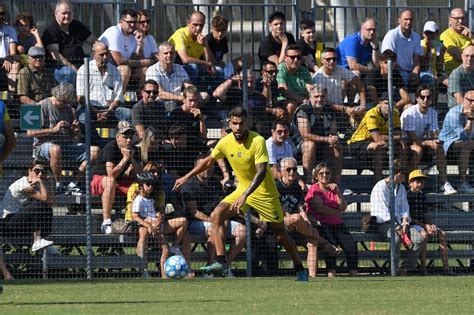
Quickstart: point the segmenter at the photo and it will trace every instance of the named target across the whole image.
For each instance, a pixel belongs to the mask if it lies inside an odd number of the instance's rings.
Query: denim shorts
[[[81,143],[74,144],[64,144],[60,145],[61,151],[62,160],[66,162],[68,161],[81,162],[86,159],[86,148],[85,144]],[[50,155],[49,150],[54,144],[51,142],[46,142],[34,148],[34,157],[41,160],[50,160]]]

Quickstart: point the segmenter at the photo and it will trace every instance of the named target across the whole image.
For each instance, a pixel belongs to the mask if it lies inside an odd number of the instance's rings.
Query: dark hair
[[[127,15],[131,16],[135,18],[137,18],[137,12],[135,10],[131,9],[123,9],[125,10],[121,11],[120,15],[120,19],[125,19]]]
[[[216,15],[218,16],[213,17],[211,21],[211,27],[219,31],[223,31],[227,30],[229,21],[228,20],[227,18],[221,15]]]
[[[142,10],[139,10],[135,13],[137,13],[137,18],[142,17],[140,16],[145,16],[146,18],[150,18],[151,15],[149,11],[145,9],[140,9]]]
[[[315,23],[311,20],[307,19],[304,19],[300,21],[299,25],[299,29],[302,31],[307,30],[305,29],[310,29],[315,27]]]
[[[183,124],[179,123],[175,123],[170,127],[168,133],[170,139],[175,138],[179,136],[183,136],[187,135],[185,126]]]
[[[46,163],[40,160],[35,159],[29,164],[28,169],[30,169],[30,170],[34,168],[34,166],[39,165],[44,166],[42,167],[46,168],[49,166]]]
[[[236,107],[234,107],[229,111],[228,118],[230,119],[233,117],[238,117],[247,119],[247,111],[244,107],[240,106]]]
[[[271,23],[273,20],[278,19],[283,19],[281,20],[286,21],[286,18],[284,13],[280,11],[275,11],[271,13],[270,14],[268,17],[268,23]]]
[[[285,55],[288,51],[292,50],[296,50],[300,52],[302,52],[302,47],[297,44],[290,44],[286,47],[285,51]]]
[[[31,28],[34,24],[34,18],[32,14],[30,13],[20,13],[16,16],[15,21],[15,25],[19,25],[17,24],[22,20],[29,23],[29,24]]]
[[[412,10],[408,8],[405,8],[401,10],[399,14],[399,18],[401,17],[403,13],[408,12],[410,12],[413,16],[413,12]]]
[[[326,49],[325,47],[321,54],[321,56],[327,53],[336,53],[336,50],[334,48],[330,47],[326,47]]]
[[[158,86],[158,84],[155,80],[151,79],[146,80],[143,84],[143,87],[148,84],[155,85],[153,86]]]
[[[277,125],[280,125],[285,126],[289,129],[290,129],[290,125],[288,121],[289,120],[283,119],[277,119],[273,121],[271,129],[274,130],[276,129]]]
[[[272,65],[276,67],[277,67],[276,63],[272,61],[268,60],[264,61],[261,65],[262,68],[266,67],[268,65]]]
[[[396,53],[389,49],[386,49],[380,56],[380,61],[384,61],[391,60],[396,61],[397,57]]]
[[[429,85],[425,84],[421,84],[417,86],[415,93],[416,98],[420,97],[421,95],[421,91],[426,90],[430,90],[430,94],[431,93],[431,89]]]

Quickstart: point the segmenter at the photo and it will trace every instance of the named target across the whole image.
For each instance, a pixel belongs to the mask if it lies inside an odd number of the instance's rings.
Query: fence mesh
[[[168,257],[181,254],[191,267],[188,276],[260,276],[287,275],[300,270],[299,258],[311,277],[321,274],[427,274],[472,272],[474,221],[471,210],[474,190],[470,170],[472,145],[472,49],[461,25],[456,35],[445,32],[450,24],[468,25],[462,11],[444,7],[391,12],[400,18],[401,29],[397,31],[397,23],[387,23],[382,7],[369,8],[372,15],[361,9],[345,8],[346,15],[357,14],[356,27],[335,28],[336,8],[318,6],[295,19],[294,6],[284,5],[159,5],[148,11],[106,11],[98,21],[87,13],[93,4],[72,17],[67,5],[59,6],[56,14],[35,10],[35,19],[58,19],[58,14],[75,19],[67,35],[53,24],[36,33],[26,15],[9,19],[12,29],[3,24],[4,42],[18,43],[15,53],[2,50],[4,67],[0,73],[3,101],[0,108],[3,117],[1,246],[0,264],[4,278],[166,277],[164,265]],[[456,49],[451,37],[463,35],[463,46]],[[103,21],[118,14],[118,24]],[[234,208],[245,195],[246,206]],[[390,238],[395,249],[391,258]],[[244,107],[246,116],[235,107]],[[133,5],[124,3],[119,10]]]

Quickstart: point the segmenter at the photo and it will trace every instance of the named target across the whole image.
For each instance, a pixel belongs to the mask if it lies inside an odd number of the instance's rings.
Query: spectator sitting
[[[299,106],[295,112],[293,124],[295,133],[294,138],[298,148],[302,153],[302,158],[304,175],[307,182],[311,182],[311,171],[313,168],[316,160],[323,159],[327,159],[331,161],[334,176],[332,177],[336,183],[339,183],[342,169],[343,153],[342,148],[339,142],[338,132],[335,117],[326,100],[326,90],[319,85],[315,85],[310,92],[310,101]],[[315,154],[319,152],[318,158]]]
[[[323,43],[318,43],[315,39],[315,25],[313,21],[305,19],[301,20],[299,25],[300,37],[295,43],[300,46],[302,50],[302,64],[307,67],[309,71],[313,74],[319,70],[320,58],[321,49],[324,47],[319,47]]]
[[[90,149],[91,163],[93,164],[97,158],[100,148],[93,146],[87,149],[84,143],[80,143],[81,135],[79,124],[71,104],[75,102],[75,89],[73,85],[68,83],[64,83],[53,88],[51,92],[52,96],[39,102],[41,107],[42,123],[42,129],[38,130],[27,130],[27,137],[34,137],[33,152],[35,158],[49,161],[53,176],[56,182],[56,193],[73,192],[80,192],[78,185],[79,181],[85,173],[86,167],[86,150]],[[63,165],[68,165],[69,163],[80,164],[78,173],[75,179],[66,186],[62,181],[62,175]]]
[[[269,163],[272,173],[274,179],[281,179],[281,171],[279,167],[279,164],[282,159],[288,157],[294,157],[296,149],[291,141],[292,140],[288,140],[290,127],[289,122],[283,119],[278,120],[274,120],[271,127],[272,136],[266,140],[266,146],[269,157]]]
[[[3,173],[2,163],[7,159],[10,154],[14,149],[16,145],[16,137],[12,126],[10,117],[6,106],[4,102],[0,100],[0,134],[3,135],[4,140],[0,149],[0,178],[2,177]]]
[[[137,32],[142,33],[144,38],[143,41],[143,58],[150,60],[150,65],[155,63],[158,59],[158,49],[155,38],[150,33],[151,19],[151,15],[149,11],[143,9],[137,11]]]
[[[277,66],[285,61],[287,46],[296,43],[292,34],[286,32],[286,18],[284,13],[279,11],[273,11],[268,18],[268,25],[270,33],[264,38],[260,44],[258,54],[261,66],[267,60],[274,62]]]
[[[167,111],[171,111],[184,101],[184,97],[182,94],[182,89],[193,85],[183,66],[175,63],[176,52],[174,46],[168,42],[163,42],[158,49],[158,63],[155,64],[149,67],[146,73],[146,81],[153,80],[157,82],[159,86],[159,99],[165,102],[165,107]],[[207,92],[201,92],[200,94],[203,101],[207,101],[208,97]]]
[[[349,150],[352,157],[368,164],[373,163],[373,167],[375,180],[380,180],[382,177],[382,171],[384,162],[387,155],[388,145],[388,117],[389,113],[388,94],[383,94],[379,103],[365,114],[361,122],[349,141],[347,142],[349,146]],[[394,109],[393,114],[394,140],[397,142],[395,151],[400,155],[400,160],[405,162],[405,154],[406,146],[401,136],[401,127],[400,116],[398,110]]]
[[[42,36],[43,43],[50,56],[57,66],[54,71],[55,79],[58,83],[66,83],[76,84],[76,72],[80,65],[82,65],[85,55],[82,46],[85,43],[92,45],[97,39],[84,24],[77,20],[73,19],[73,6],[66,0],[58,0],[55,11],[55,19],[46,28]]]
[[[35,252],[41,249],[51,246],[54,242],[43,238],[49,235],[51,231],[53,212],[51,206],[53,198],[52,188],[48,179],[46,166],[41,162],[35,160],[29,165],[27,176],[24,176],[12,183],[6,191],[0,206],[0,225],[2,228],[1,236],[12,236],[33,235],[33,240],[32,251]],[[49,250],[50,253],[59,254],[58,250],[54,247]]]
[[[106,44],[109,48],[113,62],[117,67],[121,74],[123,87],[122,91],[125,93],[127,90],[129,82],[132,77],[138,79],[138,87],[144,80],[147,68],[151,63],[151,59],[144,58],[144,35],[136,30],[137,20],[137,12],[132,9],[124,9],[120,15],[120,19],[118,24],[110,27],[99,37],[99,40]]]
[[[358,31],[348,36],[341,42],[337,48],[336,48],[339,60],[339,64],[345,68],[351,70],[356,76],[361,77],[362,75],[370,72],[368,65],[371,61],[374,66],[377,66],[379,62],[379,45],[377,41],[377,21],[373,18],[366,18],[361,25],[359,33]]]
[[[455,106],[463,103],[463,97],[466,92],[474,89],[474,46],[470,45],[463,50],[462,55],[462,64],[458,67],[452,71],[448,79],[448,89],[447,93],[448,99],[448,106],[451,108]]]
[[[159,94],[159,88],[156,81],[150,79],[145,81],[142,93],[142,99],[133,106],[132,111],[132,123],[136,130],[138,137],[140,140],[144,138],[145,130],[151,126],[154,130],[158,139],[163,139],[166,135],[163,130],[163,124],[165,121],[165,116],[163,104],[156,99]]]
[[[11,274],[5,262],[3,250],[0,246],[0,271],[2,272],[3,276],[3,280],[9,281],[10,280],[14,280],[14,278]],[[2,286],[0,284],[0,290],[3,290]]]
[[[174,46],[179,57],[179,62],[183,64],[185,69],[194,85],[205,91],[214,90],[216,85],[223,79],[223,73],[218,71],[215,66],[216,62],[215,57],[210,49],[209,44],[205,36],[202,32],[205,24],[205,15],[199,11],[193,11],[190,16],[186,26],[177,30],[168,40]]]
[[[168,113],[168,118],[170,125],[174,123],[180,123],[186,125],[186,133],[191,137],[195,137],[197,136],[203,139],[207,139],[207,130],[203,113],[201,111],[198,107],[200,99],[200,95],[198,89],[194,86],[190,86],[185,88],[183,92],[184,101],[182,106],[176,108],[172,111]]]
[[[160,262],[161,278],[167,278],[164,267],[165,262],[169,255],[169,249],[168,244],[164,235],[164,210],[165,206],[164,199],[164,194],[159,185],[159,180],[150,172],[145,171],[137,175],[137,179],[138,183],[134,183],[130,188],[127,195],[127,207],[126,220],[131,221],[132,219],[138,223],[139,227],[139,238],[136,249],[137,256],[142,258],[145,266],[143,274],[144,278],[149,278],[148,267],[148,240],[150,236],[160,246],[162,250]],[[153,197],[158,195],[158,200]]]
[[[305,67],[301,65],[301,49],[297,44],[292,44],[285,47],[285,57],[284,61],[278,65],[278,72],[277,77],[278,87],[280,94],[278,98],[279,101],[285,103],[289,119],[292,119],[294,113],[297,107],[308,99],[308,93],[312,86],[311,76],[309,70]]]
[[[106,234],[112,233],[111,226],[111,213],[115,198],[116,193],[127,194],[129,186],[132,184],[134,176],[142,171],[142,167],[139,161],[138,155],[132,145],[132,141],[135,131],[130,123],[126,121],[120,121],[117,126],[117,132],[116,137],[105,145],[100,154],[93,172],[93,177],[91,183],[91,193],[95,196],[101,196],[102,202],[102,206],[103,222],[101,226],[101,231]]]
[[[408,183],[410,188],[407,193],[407,197],[412,223],[424,229],[419,231],[421,235],[426,238],[433,237],[438,237],[439,243],[439,248],[441,253],[443,266],[443,270],[442,274],[453,275],[453,271],[449,268],[448,257],[448,248],[447,239],[445,233],[436,226],[429,218],[428,214],[429,210],[428,209],[429,205],[426,200],[426,197],[423,191],[425,180],[429,176],[423,174],[421,170],[416,169],[409,173],[409,177]],[[426,272],[426,243],[421,252],[421,266],[423,271]]]
[[[261,66],[261,77],[256,80],[255,90],[260,93],[265,97],[266,101],[266,110],[267,114],[271,114],[269,120],[284,118],[287,114],[286,109],[280,106],[277,99],[279,95],[278,86],[277,80],[276,80],[278,72],[277,66],[274,62],[270,61],[265,61]]]
[[[220,71],[224,73],[224,77],[227,78],[234,74],[239,72],[243,70],[243,58],[239,57],[234,59],[230,62],[226,64],[223,59],[225,54],[229,52],[228,44],[227,31],[229,22],[227,18],[221,15],[217,15],[212,18],[211,23],[211,31],[206,37],[209,47],[215,58],[216,64]],[[250,69],[252,65],[252,60],[250,55],[246,55],[247,69]]]
[[[212,263],[215,257],[215,251],[212,240],[212,225],[210,216],[213,210],[224,196],[224,192],[218,178],[211,168],[200,173],[193,178],[183,187],[182,192],[187,211],[192,215],[189,218],[190,223],[188,228],[190,233],[196,235],[207,238],[207,255],[208,263]],[[234,220],[229,220],[226,231],[227,237],[233,237],[227,259],[229,267],[245,245],[246,239],[246,226]],[[210,152],[197,155],[195,165],[205,158]],[[231,276],[230,266],[226,272],[226,276]]]
[[[342,213],[347,209],[347,204],[337,184],[331,182],[331,169],[324,163],[319,163],[313,171],[313,179],[315,183],[310,187],[305,198],[306,210],[311,221],[319,221],[321,225],[320,228],[321,236],[333,245],[342,247],[345,253],[350,276],[357,276],[358,260],[358,256],[357,247],[342,219]],[[328,250],[325,259],[328,272],[328,277],[335,277],[336,273],[336,256],[337,252],[332,253]]]
[[[12,26],[8,25],[6,20],[7,10],[6,5],[0,2],[0,24],[1,38],[2,42],[0,46],[0,90],[2,91],[9,90],[13,92],[15,91],[17,76],[20,67],[19,58],[17,55],[17,46],[18,40],[16,30]]]
[[[467,47],[473,44],[471,31],[465,21],[465,11],[461,8],[455,8],[451,10],[449,18],[449,27],[441,33],[440,38],[446,50],[444,57],[444,62],[446,74],[449,76],[453,70],[460,66],[463,61],[462,56],[463,50]]]
[[[379,68],[371,69],[366,75],[365,80],[365,84],[367,88],[367,110],[371,109],[372,107],[380,102],[380,97],[384,94],[388,94],[388,61],[392,60],[392,76],[393,96],[395,102],[396,100],[395,106],[399,111],[403,110],[405,106],[412,104],[407,90],[404,85],[403,80],[399,72],[396,68],[396,63],[397,55],[392,51],[387,48],[380,56]]]
[[[474,119],[474,90],[470,90],[464,94],[464,99],[463,103],[451,108],[446,115],[444,120],[442,129],[439,136],[439,140],[442,142],[445,153],[448,158],[454,157],[458,157],[459,179],[460,184],[457,188],[457,191],[461,193],[474,193],[474,188],[470,186],[466,179],[467,171],[471,152],[474,148],[474,132],[472,124]],[[468,49],[465,49],[463,54],[467,52]]]
[[[341,112],[349,116],[350,121],[354,128],[356,125],[355,116],[365,113],[366,108],[365,89],[363,84],[360,79],[347,69],[341,66],[337,65],[337,54],[335,48],[325,48],[321,56],[322,63],[323,65],[313,77],[313,82],[322,86],[327,92],[327,102],[333,105],[331,106],[334,111]],[[359,93],[359,99],[360,105],[353,107],[344,105],[344,94],[347,94],[348,102],[351,103],[354,99],[355,93]]]
[[[419,85],[420,67],[420,56],[424,54],[420,44],[420,37],[417,33],[413,31],[413,12],[409,9],[402,9],[398,20],[399,26],[387,32],[382,43],[382,52],[389,49],[396,53],[397,57],[397,64],[405,86],[410,91],[414,90]]]
[[[43,47],[43,44],[37,28],[36,27],[34,21],[34,17],[29,13],[21,13],[16,16],[15,23],[16,28],[18,36],[18,41],[17,52],[21,55],[26,55],[29,49],[34,46],[39,47]]]
[[[423,158],[425,156],[430,164],[435,156],[437,168],[439,172],[439,179],[441,183],[440,190],[447,195],[456,193],[456,191],[447,180],[447,166],[445,153],[441,142],[438,137],[439,133],[438,120],[438,114],[436,110],[431,107],[431,91],[429,85],[420,85],[416,91],[417,104],[414,105],[402,112],[401,119],[403,138],[407,143],[409,152],[411,152],[410,165],[410,170],[416,169]]]
[[[89,77],[87,81],[86,76],[86,69],[85,65],[81,66],[77,74],[77,96],[78,102],[82,105],[78,112],[79,121],[85,125],[85,107],[86,85],[89,84],[89,103],[91,107],[91,122],[95,127],[97,122],[101,123],[107,121],[131,120],[131,110],[125,107],[119,105],[124,102],[123,97],[121,76],[117,68],[108,61],[109,51],[107,45],[98,41],[93,45],[93,60],[89,61]]]
[[[21,104],[34,104],[50,96],[51,94],[51,90],[55,85],[54,74],[44,66],[45,56],[45,50],[41,47],[32,46],[28,51],[28,65],[20,70],[18,77],[17,92]]]
[[[409,270],[415,269],[416,265],[416,258],[426,243],[426,239],[420,232],[422,228],[415,225],[410,226],[410,211],[405,187],[402,183],[405,179],[405,175],[401,169],[401,163],[395,159],[393,174],[394,172],[395,218],[393,218],[396,226],[395,241],[395,265],[400,275],[404,275]],[[380,235],[390,240],[391,236],[390,222],[391,218],[389,207],[391,195],[390,186],[390,177],[387,177],[377,182],[371,191],[370,200],[370,215],[376,217],[377,226],[377,230]],[[413,244],[413,248],[407,248],[408,256],[403,265],[399,267],[401,239],[399,233],[401,232],[408,233]]]

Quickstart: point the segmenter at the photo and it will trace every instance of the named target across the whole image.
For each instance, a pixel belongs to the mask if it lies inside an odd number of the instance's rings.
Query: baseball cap
[[[421,170],[417,169],[412,171],[411,171],[409,175],[409,181],[410,181],[415,178],[428,178],[428,176],[424,174]]]
[[[117,132],[121,134],[124,134],[128,132],[132,132],[134,133],[135,131],[130,122],[126,121],[119,121],[117,127]]]
[[[438,32],[439,30],[439,28],[436,22],[432,21],[427,21],[424,25],[423,32],[429,31],[430,32]]]
[[[28,51],[28,55],[32,57],[41,56],[45,56],[45,52],[44,48],[35,46],[32,46]]]
[[[285,21],[286,21],[286,18],[284,13],[280,11],[275,11],[271,13],[270,13],[268,17],[268,23],[270,23],[274,20],[277,19],[281,19]]]

